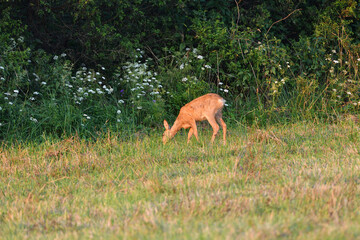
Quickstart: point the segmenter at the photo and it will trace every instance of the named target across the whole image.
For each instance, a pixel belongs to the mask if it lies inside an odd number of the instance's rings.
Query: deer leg
[[[212,144],[219,130],[219,125],[217,124],[214,116],[210,116],[212,117],[207,117],[208,122],[209,122],[213,129],[213,134],[211,140],[211,142]]]
[[[189,133],[188,131],[188,136],[187,143],[189,143],[191,138],[193,134],[193,128],[190,128]]]
[[[216,118],[217,122],[219,122],[222,127],[223,131],[223,142],[225,146],[226,144],[226,135],[227,127],[221,116],[219,116]]]
[[[198,140],[196,141],[200,141],[198,139],[198,133],[196,123],[196,121],[193,121],[191,124],[191,129],[190,128],[189,135],[191,130],[193,131],[192,132],[196,138]],[[189,138],[189,136],[187,137]],[[189,141],[189,139],[187,140]]]

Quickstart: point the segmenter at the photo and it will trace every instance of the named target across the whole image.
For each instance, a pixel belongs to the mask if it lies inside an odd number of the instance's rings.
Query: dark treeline
[[[182,104],[206,92],[217,92],[227,100],[226,117],[233,123],[263,124],[312,118],[333,120],[343,113],[356,113],[360,104],[358,76],[360,29],[358,1],[354,0],[291,0],[247,1],[183,0],[85,1],[1,1],[0,6],[0,131],[2,139],[24,139],[49,134],[58,136],[77,133],[84,136],[96,136],[114,128],[121,132],[146,129],[161,125],[161,120],[166,117],[173,120]]]

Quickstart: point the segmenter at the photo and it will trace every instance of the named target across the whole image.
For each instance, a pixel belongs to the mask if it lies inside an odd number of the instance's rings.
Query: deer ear
[[[165,119],[164,122],[164,126],[167,131],[169,129],[169,125],[167,121]]]

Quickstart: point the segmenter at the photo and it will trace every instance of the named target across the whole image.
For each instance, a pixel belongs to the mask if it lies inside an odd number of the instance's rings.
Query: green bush
[[[269,123],[293,121],[318,118],[333,119],[344,113],[357,114],[360,104],[359,68],[360,56],[359,34],[360,30],[358,4],[355,0],[316,1],[310,2],[306,1],[281,3],[277,1],[223,1],[149,1],[139,0],[118,5],[117,1],[88,1],[77,3],[55,1],[50,3],[42,1],[25,6],[21,3],[4,3],[0,7],[0,138],[9,140],[40,138],[43,134],[59,136],[78,134],[85,137],[94,137],[114,128],[120,134],[162,126],[162,119],[174,120],[182,106],[193,99],[209,92],[218,93],[227,100],[225,114],[229,123],[265,125]]]

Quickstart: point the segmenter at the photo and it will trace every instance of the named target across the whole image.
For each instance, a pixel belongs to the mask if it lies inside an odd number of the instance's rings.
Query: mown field
[[[359,125],[350,121],[344,120],[336,124],[300,123],[269,127],[265,129],[240,127],[230,127],[227,146],[221,145],[221,136],[217,138],[214,145],[208,145],[212,131],[208,128],[199,129],[200,143],[193,139],[190,144],[186,145],[186,132],[176,135],[174,140],[163,146],[160,131],[149,135],[137,134],[132,138],[123,138],[113,133],[94,142],[88,142],[75,137],[63,140],[46,140],[42,143],[26,143],[9,146],[3,145],[0,154],[0,227],[1,239],[153,239],[360,239],[360,143]]]

